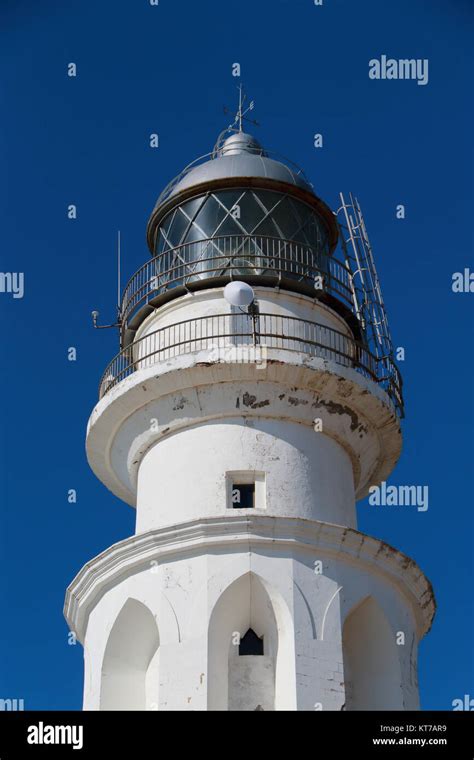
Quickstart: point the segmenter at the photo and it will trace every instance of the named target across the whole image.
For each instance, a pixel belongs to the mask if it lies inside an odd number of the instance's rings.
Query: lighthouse
[[[413,560],[381,540],[357,531],[356,502],[388,479],[400,455],[403,396],[380,285],[361,209],[355,196],[342,194],[334,211],[323,201],[300,168],[266,150],[246,128],[242,100],[236,120],[218,139],[212,152],[186,167],[162,192],[148,221],[147,238],[151,256],[126,284],[120,307],[120,353],[107,365],[99,384],[99,399],[87,427],[87,458],[94,473],[111,492],[136,510],[136,533],[86,563],[66,592],[65,617],[85,650],[84,710],[269,711],[418,710],[417,644],[431,626],[435,605],[430,583]]]

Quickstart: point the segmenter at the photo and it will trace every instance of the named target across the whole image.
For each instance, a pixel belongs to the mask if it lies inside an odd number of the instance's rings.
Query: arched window
[[[295,709],[291,699],[292,689],[288,687],[295,675],[293,623],[288,608],[280,595],[256,574],[248,572],[229,585],[224,591],[214,606],[209,623],[208,648],[209,673],[208,678],[208,709],[237,711],[256,710]]]
[[[100,706],[100,710],[138,710],[157,709],[158,691],[158,673],[159,635],[155,619],[147,607],[134,599],[129,599],[122,608],[110,632],[103,659]]]
[[[344,676],[346,691],[346,710],[404,710],[401,686],[401,674],[398,651],[395,635],[378,604],[370,596],[352,611],[346,620],[343,631],[343,654]]]

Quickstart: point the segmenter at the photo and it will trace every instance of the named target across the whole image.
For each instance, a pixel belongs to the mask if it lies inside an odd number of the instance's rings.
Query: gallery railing
[[[296,317],[264,313],[254,316],[241,313],[226,313],[190,319],[162,327],[135,341],[116,356],[106,369],[100,383],[99,394],[101,398],[123,380],[137,371],[184,354],[200,351],[210,351],[209,361],[252,362],[265,363],[268,349],[284,349],[322,358],[356,370],[380,385],[388,394],[399,416],[403,417],[402,378],[391,357],[378,358],[368,351],[363,345],[346,334],[324,325]]]
[[[122,326],[126,328],[130,320],[138,309],[158,296],[178,286],[188,287],[195,283],[211,278],[255,276],[271,278],[277,281],[285,278],[299,281],[316,288],[322,288],[344,304],[350,311],[355,312],[351,272],[342,262],[324,252],[306,244],[272,237],[249,235],[231,235],[190,242],[166,250],[148,261],[131,278],[124,291],[121,309]]]

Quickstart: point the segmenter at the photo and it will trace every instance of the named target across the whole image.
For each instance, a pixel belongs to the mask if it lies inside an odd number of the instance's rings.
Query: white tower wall
[[[246,477],[257,476],[256,502],[255,512],[273,516],[297,517],[335,522],[341,525],[355,527],[355,507],[353,477],[350,459],[342,447],[329,437],[315,434],[311,427],[277,419],[253,418],[242,424],[242,418],[230,417],[222,421],[214,421],[185,429],[156,443],[144,456],[138,474],[137,517],[137,533],[173,523],[177,519],[185,521],[201,517],[225,516],[240,510],[233,508],[230,494],[232,478],[238,482],[245,482]],[[338,477],[335,482],[328,475],[332,467],[337,467]]]
[[[92,414],[88,434],[89,459],[106,484],[137,507],[137,535],[118,544],[85,566],[68,592],[67,614],[86,651],[84,709],[237,710],[269,710],[417,709],[416,644],[429,626],[433,610],[431,587],[413,562],[389,546],[355,531],[355,498],[367,492],[369,485],[386,477],[398,455],[397,421],[382,391],[356,371],[323,359],[271,348],[265,366],[209,360],[210,351],[203,350],[139,370],[108,393]],[[229,503],[229,476],[255,475],[256,509],[234,509]],[[243,636],[250,627],[265,640],[263,659],[238,656],[232,636]],[[314,431],[314,417],[323,420],[323,433]],[[142,635],[137,639],[131,634],[138,619]],[[397,634],[403,633],[404,645],[397,645]],[[379,678],[381,660],[388,665]]]
[[[423,617],[414,613],[414,606],[430,592],[415,570],[406,572],[406,557],[398,553],[389,555],[381,542],[332,526],[292,519],[233,516],[225,520],[191,521],[176,531],[156,531],[122,542],[88,568],[82,579],[84,594],[78,612],[79,632],[87,625],[85,641],[86,657],[85,709],[211,710],[246,709],[313,710],[368,709],[417,709],[419,705],[416,677],[416,641],[424,626]],[[257,658],[259,670],[245,676],[251,658],[240,658],[232,638],[235,633],[243,635],[250,626],[265,642],[264,660]],[[123,654],[113,662],[106,652],[108,647]],[[398,647],[395,635],[403,630],[407,643]],[[315,563],[322,561],[322,574],[315,574]],[[258,680],[263,690],[246,688]],[[140,622],[141,636],[133,632]],[[102,595],[96,603],[99,586]]]

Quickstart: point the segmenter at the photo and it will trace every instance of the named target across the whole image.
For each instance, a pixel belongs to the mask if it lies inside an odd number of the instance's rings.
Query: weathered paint
[[[204,349],[141,368],[108,392],[90,415],[86,450],[92,469],[110,490],[137,509],[136,535],[114,546],[84,567],[67,591],[65,614],[85,647],[84,709],[120,709],[126,694],[129,708],[169,710],[248,709],[331,710],[352,709],[377,694],[381,708],[418,709],[416,652],[418,641],[430,627],[435,608],[431,586],[414,562],[387,545],[356,531],[355,501],[389,476],[401,451],[401,430],[395,410],[383,389],[354,369],[321,357],[270,347],[264,365],[216,360]],[[177,321],[216,314],[226,308],[220,288],[178,298],[149,316],[140,327],[138,338]],[[262,310],[317,321],[350,336],[349,328],[336,313],[307,297],[261,288],[257,294]],[[266,641],[264,658],[251,670],[251,658],[238,662],[231,640],[233,634],[243,635],[250,626]],[[376,625],[384,631],[366,666],[377,669],[378,657],[391,664],[384,677],[368,685],[360,660],[360,630],[377,637]],[[233,477],[252,478],[256,484],[256,509],[234,509],[229,496]],[[132,634],[134,613],[141,621],[140,652]],[[405,633],[405,645],[395,644],[398,632]],[[315,432],[315,417],[322,423],[322,432]],[[360,694],[354,693],[354,682],[361,682]],[[106,687],[111,677],[115,688]]]

